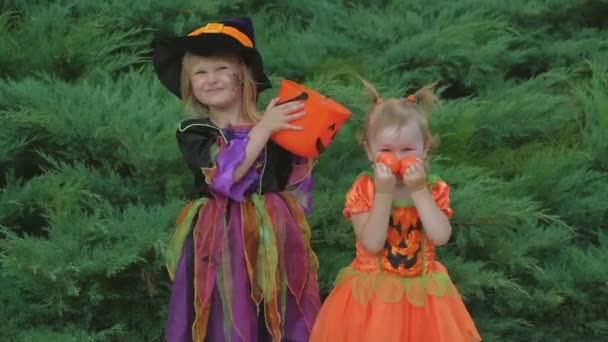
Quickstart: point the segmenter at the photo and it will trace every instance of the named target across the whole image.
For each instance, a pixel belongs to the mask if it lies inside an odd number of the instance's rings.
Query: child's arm
[[[378,253],[384,246],[386,239],[388,229],[394,189],[396,180],[390,169],[385,165],[380,163],[376,163],[374,180],[375,186],[375,191],[370,211],[352,215],[352,221],[356,237],[361,246],[371,253]]]
[[[426,174],[423,166],[419,164],[411,165],[404,174],[404,181],[410,190],[410,194],[418,213],[426,234],[431,241],[437,246],[446,244],[449,240],[452,232],[452,228],[448,218],[444,212],[440,209],[428,188],[426,186]]]
[[[252,128],[248,136],[248,141],[245,150],[245,157],[237,167],[234,172],[233,177],[234,182],[238,182],[247,172],[254,163],[268,141],[271,134],[260,122]]]
[[[438,246],[446,244],[449,240],[452,232],[452,227],[447,217],[442,210],[438,207],[429,190],[425,187],[410,194],[415,205],[427,236],[432,241],[434,245]]]
[[[291,102],[282,104],[277,106],[276,103],[279,99],[273,99],[269,104],[261,120],[249,131],[248,140],[245,151],[245,157],[237,167],[233,174],[233,181],[238,182],[247,172],[254,163],[263,149],[271,135],[275,132],[284,129],[301,130],[301,127],[290,125],[289,121],[299,118],[305,115],[304,111],[293,114],[289,114],[303,107],[302,102]]]
[[[373,201],[371,211],[352,215],[352,222],[357,240],[366,251],[376,254],[383,249],[386,240],[389,222],[392,198],[392,193],[376,193]]]

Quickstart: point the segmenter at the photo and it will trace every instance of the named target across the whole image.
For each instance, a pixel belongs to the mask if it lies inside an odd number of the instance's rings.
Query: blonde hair
[[[383,128],[393,126],[402,127],[412,120],[419,126],[424,140],[424,145],[428,150],[437,144],[437,139],[431,134],[428,121],[430,112],[440,102],[433,92],[436,83],[428,85],[420,89],[411,95],[398,98],[393,98],[383,99],[373,85],[366,80],[360,77],[360,79],[365,87],[369,96],[373,99],[373,104],[371,108],[367,113],[365,121],[364,128],[360,141],[366,148],[370,138]]]
[[[198,100],[194,94],[190,78],[196,62],[199,56],[191,53],[186,52],[182,60],[182,69],[180,79],[181,98],[186,110],[187,115],[205,118],[209,118],[209,107]],[[242,82],[242,114],[247,121],[254,123],[260,120],[260,116],[256,108],[257,88],[250,68],[245,64],[243,60],[235,55],[224,55],[212,56],[220,58],[235,58],[239,61],[240,71],[240,75]]]

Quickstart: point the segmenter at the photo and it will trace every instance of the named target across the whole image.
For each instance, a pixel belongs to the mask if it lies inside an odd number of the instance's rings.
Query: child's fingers
[[[301,112],[292,113],[294,114],[289,114],[285,115],[285,119],[288,121],[291,121],[302,117],[306,115],[306,112],[304,111],[299,111]]]
[[[304,127],[300,126],[288,124],[286,124],[282,126],[283,129],[292,130],[300,131],[304,129],[302,128]]]
[[[410,176],[414,173],[415,167],[417,165],[410,165],[406,170],[404,173],[404,175]]]
[[[422,165],[418,164],[413,164],[408,167],[404,173],[405,174],[409,176],[414,176],[412,175],[420,174],[424,173],[424,168]]]
[[[278,97],[274,98],[268,103],[268,104],[266,108],[266,111],[270,110],[271,108],[275,107],[275,106],[279,99]]]
[[[300,102],[287,102],[289,103],[285,103],[278,106],[280,109],[282,114],[285,115],[296,112],[304,107],[304,104]]]
[[[375,167],[374,167],[376,175],[379,176],[384,176],[386,172],[386,167],[384,164],[380,163],[374,163]]]
[[[385,164],[381,163],[379,164],[380,170],[380,171],[382,174],[386,174],[388,172],[388,168]]]

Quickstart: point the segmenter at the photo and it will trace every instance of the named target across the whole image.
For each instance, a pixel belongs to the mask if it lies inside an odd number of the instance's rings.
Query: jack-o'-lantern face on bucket
[[[272,136],[272,140],[285,149],[295,154],[303,157],[314,158],[321,154],[328,148],[344,122],[350,115],[350,111],[338,103],[306,87],[291,81],[286,80],[282,80],[279,95],[279,103],[283,103],[293,101],[300,101],[304,103],[304,110],[307,114],[303,117],[292,121],[291,124],[304,127],[302,131],[292,131],[286,130],[278,132]]]

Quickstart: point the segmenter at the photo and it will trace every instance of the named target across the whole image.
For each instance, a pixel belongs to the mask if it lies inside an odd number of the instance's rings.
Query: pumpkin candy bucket
[[[280,131],[272,135],[271,139],[277,144],[293,154],[303,157],[312,158],[316,157],[323,153],[329,146],[342,125],[350,116],[350,111],[340,104],[319,93],[300,84],[285,79],[281,79],[278,96],[279,100],[279,104],[292,101],[302,101],[304,104],[304,110],[307,114],[303,117],[289,122],[291,124],[303,127],[302,131],[286,130]]]

